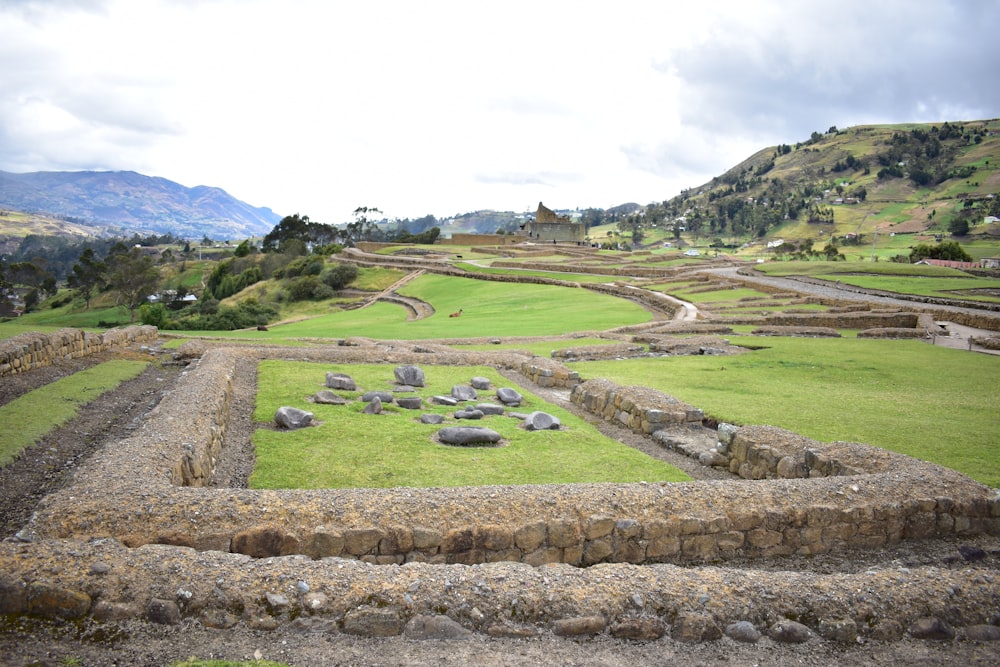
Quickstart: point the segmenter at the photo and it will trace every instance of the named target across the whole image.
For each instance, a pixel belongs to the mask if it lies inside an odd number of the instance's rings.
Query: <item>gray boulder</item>
[[[440,395],[436,395],[430,398],[432,403],[440,405],[449,406],[457,406],[458,402],[455,398],[447,396]]]
[[[505,405],[510,406],[519,406],[523,398],[521,394],[512,388],[502,387],[504,388],[497,388],[496,395],[499,401]]]
[[[528,430],[558,430],[561,425],[560,420],[556,417],[547,413],[539,411],[535,411],[527,415],[525,421],[525,425]]]
[[[313,395],[313,402],[318,404],[337,405],[344,405],[349,401],[330,390],[322,390]]]
[[[483,418],[484,414],[483,412],[474,408],[467,408],[457,411],[453,415],[455,419],[472,419],[474,420]]]
[[[402,408],[415,410],[421,408],[423,404],[422,399],[418,396],[414,397],[400,397],[396,399],[396,403]]]
[[[420,422],[426,424],[432,424],[434,425],[443,423],[444,419],[444,416],[440,414],[429,413],[421,414]]]
[[[362,402],[370,402],[377,398],[383,403],[393,403],[394,397],[392,393],[387,391],[368,391],[363,394],[361,398]]]
[[[474,400],[479,396],[474,388],[467,385],[456,385],[452,387],[451,396],[456,399],[461,401]]]
[[[425,386],[425,375],[422,369],[413,365],[398,366],[394,370],[394,376],[398,384],[419,387]]]
[[[504,414],[505,410],[503,406],[490,403],[480,403],[475,406],[475,409],[481,411],[485,415],[500,415]]]
[[[334,389],[352,391],[356,390],[357,388],[355,381],[348,375],[342,373],[328,372],[327,371],[325,384],[327,388]]]
[[[489,378],[478,376],[471,378],[470,383],[472,387],[478,390],[488,390],[490,387],[491,382],[490,382]]]
[[[495,444],[501,440],[500,434],[491,429],[480,427],[446,427],[439,430],[438,435],[440,441],[444,444],[463,446],[479,446]]]
[[[382,400],[377,396],[367,403],[367,404],[363,410],[363,414],[381,414],[383,409]]]
[[[279,427],[293,430],[309,426],[312,422],[314,416],[313,413],[293,407],[286,406],[282,406],[275,412],[274,421]]]

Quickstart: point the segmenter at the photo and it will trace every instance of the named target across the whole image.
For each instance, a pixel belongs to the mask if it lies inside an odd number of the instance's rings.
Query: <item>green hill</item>
[[[753,244],[744,253],[768,240],[811,241],[810,245],[870,246],[877,241],[886,248],[952,236],[964,243],[985,243],[984,250],[1000,242],[1000,224],[983,222],[987,217],[1000,215],[1000,119],[926,124],[878,125],[829,130],[793,145],[784,144],[763,149],[709,182],[646,209],[647,226],[671,229],[676,225],[695,243],[716,239],[732,247]],[[895,241],[895,235],[908,235]]]

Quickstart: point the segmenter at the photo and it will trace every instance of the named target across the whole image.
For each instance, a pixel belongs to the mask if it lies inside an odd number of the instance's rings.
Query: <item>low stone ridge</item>
[[[571,361],[628,358],[645,355],[647,351],[645,347],[637,344],[617,343],[574,347],[554,350],[550,353],[553,358],[571,360]]]
[[[503,406],[490,403],[480,403],[475,406],[475,409],[481,412],[485,415],[503,415],[505,411],[505,407]]]
[[[239,374],[258,359],[308,359],[325,363],[413,363],[418,352],[366,344],[289,350],[233,347],[209,349],[131,436],[85,460],[70,486],[49,496],[15,540],[0,543],[0,613],[65,618],[138,618],[170,624],[190,619],[214,627],[270,628],[304,618],[370,637],[402,633],[412,618],[442,612],[467,629],[495,636],[533,636],[560,627],[654,636],[660,623],[696,641],[709,641],[720,629],[744,621],[767,631],[791,614],[820,637],[851,637],[851,619],[860,638],[896,640],[920,618],[938,619],[954,629],[984,624],[1000,598],[1000,578],[993,576],[995,555],[978,560],[972,549],[963,568],[874,566],[863,571],[832,574],[725,567],[727,562],[886,547],[904,541],[1000,534],[1000,502],[994,490],[946,468],[858,444],[817,442],[771,427],[727,427],[725,454],[750,476],[774,469],[788,456],[809,466],[809,477],[740,482],[643,483],[301,491],[204,488],[221,453]],[[656,410],[687,415],[688,407],[657,391],[589,382],[573,393],[603,416],[641,432],[662,421]],[[528,360],[518,355],[435,352],[435,363],[521,369]],[[819,476],[824,468],[845,475]]]
[[[492,429],[480,427],[446,427],[438,430],[438,438],[444,444],[464,446],[477,445],[492,445],[499,442],[502,439],[500,434]]]
[[[444,420],[444,416],[439,414],[433,413],[428,413],[421,415],[420,422],[426,424],[441,424]]]
[[[470,407],[468,407],[453,413],[454,419],[463,419],[476,420],[484,418],[484,412],[480,410]]]
[[[274,420],[277,425],[282,428],[293,430],[310,426],[314,417],[314,413],[288,406],[281,406],[275,413]]]
[[[405,409],[416,410],[423,408],[423,400],[418,396],[415,397],[399,397],[395,399],[396,404],[401,408]]]
[[[806,326],[783,326],[772,325],[757,327],[752,331],[752,335],[765,336],[782,336],[805,337],[841,337],[840,332],[834,328],[828,327]]]

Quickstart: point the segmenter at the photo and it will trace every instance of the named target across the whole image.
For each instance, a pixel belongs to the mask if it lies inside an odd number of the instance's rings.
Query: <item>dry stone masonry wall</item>
[[[781,575],[725,568],[727,559],[751,560],[881,546],[944,535],[970,536],[1000,533],[1000,506],[995,491],[950,470],[858,444],[822,444],[770,427],[722,427],[717,450],[725,465],[747,479],[741,482],[589,484],[421,489],[269,490],[203,488],[219,456],[231,410],[234,379],[240,368],[263,359],[307,359],[323,363],[450,364],[491,363],[572,387],[573,401],[602,418],[648,435],[670,426],[701,425],[701,411],[656,391],[598,380],[582,382],[557,362],[507,353],[457,353],[397,343],[317,348],[208,348],[132,437],[100,451],[68,488],[47,498],[17,541],[0,544],[0,613],[108,620],[138,616],[164,623],[191,616],[212,627],[272,627],[284,623],[311,623],[361,635],[399,634],[419,617],[445,615],[465,628],[499,636],[529,636],[545,631],[655,639],[669,631],[677,638],[691,627],[722,627],[740,620],[767,626],[795,614],[816,626],[847,623],[858,633],[891,635],[929,613],[965,627],[988,622],[983,614],[1000,600],[1000,579],[969,581],[976,574],[894,570],[854,575]],[[860,606],[849,592],[862,586],[880,595]],[[964,595],[929,597],[932,587],[950,587]]]
[[[156,327],[148,326],[129,326],[131,327],[111,329],[100,334],[67,328],[48,334],[36,332],[30,332],[18,335],[0,342],[0,377],[28,371],[34,368],[47,366],[57,361],[88,356],[108,351],[127,348],[138,344],[155,342],[158,335]]]

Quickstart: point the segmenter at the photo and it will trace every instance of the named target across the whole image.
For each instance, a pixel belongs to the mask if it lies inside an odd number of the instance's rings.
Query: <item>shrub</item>
[[[357,278],[358,270],[356,266],[349,264],[337,264],[321,274],[320,279],[328,286],[334,290],[342,289],[351,283]]]

